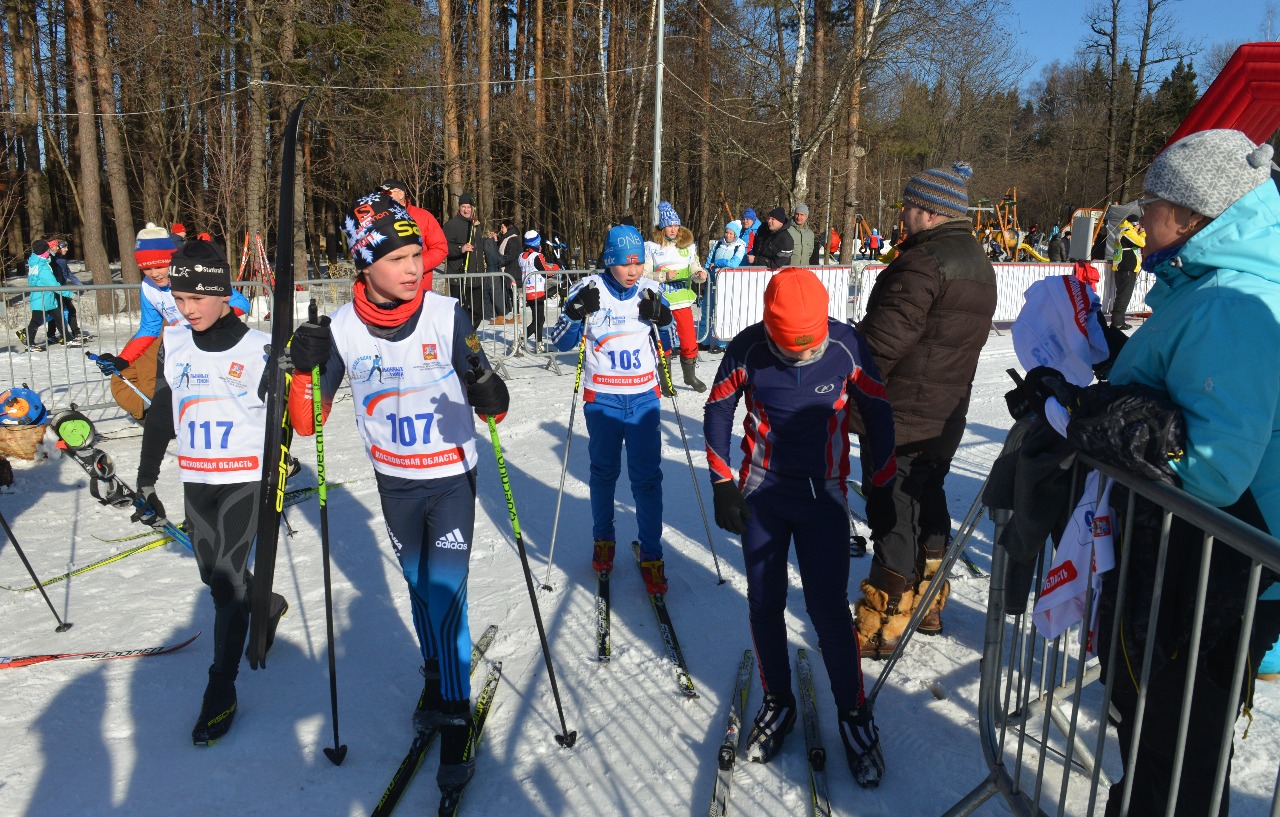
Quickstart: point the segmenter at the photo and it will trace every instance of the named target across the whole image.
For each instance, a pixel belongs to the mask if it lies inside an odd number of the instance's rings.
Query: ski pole
[[[335,641],[331,582],[330,551],[327,505],[327,485],[324,454],[322,392],[320,382],[321,372],[318,364],[312,371],[312,398],[317,467],[318,495],[320,507],[320,527],[326,612],[330,695],[333,724],[334,746],[323,749],[325,755],[335,765],[341,765],[347,752],[347,746],[340,743],[339,736],[338,694],[336,670]],[[309,307],[309,323],[318,324],[318,303],[313,297]]]
[[[58,623],[55,631],[60,633],[68,630],[74,625],[70,622],[64,622],[56,610],[47,593],[22,549],[3,514],[0,514],[0,522],[8,538],[13,545],[21,560],[35,583]]]
[[[679,409],[671,379],[670,370],[656,324],[650,324],[651,338],[654,344],[660,368],[666,383],[682,440],[699,508],[707,535],[707,539],[717,577],[717,584],[724,584],[725,580],[722,575],[714,543],[687,440],[681,413]],[[654,294],[646,297],[658,297]]]
[[[554,737],[562,748],[572,748],[576,741],[577,731],[568,731],[543,622],[536,594],[533,577],[520,528],[516,509],[495,420],[491,415],[487,419],[492,444],[514,535],[525,578],[553,694],[557,709],[562,731]],[[482,371],[478,356],[468,356],[472,371],[478,373]]]
[[[579,345],[574,390],[562,464],[562,469],[551,538],[546,575],[541,589],[546,590],[552,589],[549,583],[553,563],[561,506],[567,471],[573,429],[576,413],[577,399],[581,384],[581,379],[587,339],[586,330],[584,325],[583,336]]]
[[[114,376],[119,377],[122,381],[144,401],[145,406],[149,408],[151,404],[151,400],[134,384],[117,371]],[[99,356],[92,352],[86,351],[86,357],[97,364]]]

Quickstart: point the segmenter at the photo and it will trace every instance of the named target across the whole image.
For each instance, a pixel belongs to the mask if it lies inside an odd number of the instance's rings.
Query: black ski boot
[[[858,785],[864,788],[877,788],[885,772],[885,764],[878,740],[878,731],[870,711],[864,707],[843,713],[839,720],[840,734],[845,747],[849,767]]]
[[[420,670],[425,678],[423,691],[413,714],[413,724],[416,732],[420,736],[439,727],[444,719],[443,714],[444,702],[441,693],[441,686],[439,662],[433,659],[426,662]]]
[[[192,733],[193,744],[197,746],[210,746],[229,731],[237,709],[237,699],[234,683],[235,675],[227,676],[210,668],[209,681],[204,694],[200,713]]]
[[[681,366],[684,383],[692,388],[695,392],[700,393],[705,392],[707,388],[706,384],[698,379],[696,373],[696,358],[681,358]]]
[[[441,703],[440,735],[441,739],[440,764],[437,775],[437,782],[441,792],[439,815],[451,815],[456,812],[464,789],[474,776],[476,767],[475,746],[473,738],[474,725],[470,701],[446,701]]]
[[[273,644],[277,628],[280,620],[289,608],[286,598],[273,592],[269,609],[269,622],[265,650],[268,655]],[[251,666],[255,666],[260,663],[253,654],[253,644],[251,640],[245,650],[245,656],[251,661]]]
[[[754,762],[768,763],[780,750],[786,736],[794,727],[797,715],[795,696],[788,691],[785,696],[766,693],[763,704],[755,717],[753,725],[748,737],[748,759]]]

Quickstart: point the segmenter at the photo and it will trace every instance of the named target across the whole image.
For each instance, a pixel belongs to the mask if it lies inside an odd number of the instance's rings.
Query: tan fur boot
[[[941,614],[945,606],[950,590],[950,584],[948,579],[943,579],[940,588],[929,609],[917,627],[917,632],[927,635],[940,635],[943,630],[943,626]],[[916,591],[917,598],[921,598],[929,581],[934,577],[941,565],[941,558],[926,558],[922,582],[917,584]]]
[[[874,565],[870,576],[860,584],[864,596],[855,603],[855,618],[860,656],[878,659],[888,658],[896,648],[906,629],[916,598],[914,591],[907,587],[905,577]],[[873,581],[888,586],[888,590],[878,587]]]

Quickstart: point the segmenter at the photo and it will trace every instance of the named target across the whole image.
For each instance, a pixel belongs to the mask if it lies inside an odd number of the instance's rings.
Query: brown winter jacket
[[[900,253],[878,277],[868,299],[867,315],[859,325],[877,363],[892,407],[899,453],[926,453],[943,459],[954,455],[963,434],[972,384],[979,356],[988,336],[997,301],[995,272],[965,220],[954,220],[907,238],[898,248]]]

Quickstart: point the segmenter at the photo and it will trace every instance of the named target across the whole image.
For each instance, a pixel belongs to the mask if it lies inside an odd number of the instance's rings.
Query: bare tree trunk
[[[248,59],[250,83],[248,97],[248,132],[249,162],[246,177],[246,208],[244,222],[247,233],[251,236],[264,232],[265,214],[267,160],[266,153],[267,127],[267,105],[264,88],[258,81],[262,75],[262,22],[261,13],[257,0],[246,0],[244,11],[249,30]]]
[[[106,169],[121,263],[122,279],[125,283],[140,283],[141,273],[132,252],[134,232],[123,145],[118,128],[119,122],[115,105],[114,76],[110,68],[108,53],[107,22],[103,0],[89,0],[94,64],[106,163]]]
[[[452,0],[439,0],[439,15],[442,82],[444,86],[442,93],[444,112],[444,151],[445,177],[449,195],[444,208],[446,212],[455,212],[457,205],[457,200],[462,193],[462,168],[460,160],[459,121],[457,97],[453,33]]]
[[[46,203],[44,191],[44,176],[41,169],[39,144],[37,103],[31,59],[31,38],[40,36],[35,20],[35,9],[31,0],[16,0],[5,5],[8,40],[13,64],[13,109],[15,125],[23,145],[24,185],[28,222],[33,240],[45,233]]]
[[[637,84],[630,126],[630,138],[627,159],[625,184],[626,188],[623,205],[629,211],[632,207],[632,195],[636,171],[640,109],[643,103],[644,95],[643,90],[649,83],[650,71],[646,68]],[[649,22],[644,51],[644,58],[648,59],[653,48],[656,24],[657,4],[660,0],[651,0]]]
[[[78,142],[80,157],[79,174],[80,178],[81,212],[84,234],[82,238],[86,265],[91,272],[94,284],[111,284],[111,273],[102,235],[102,209],[97,142],[97,124],[95,120],[85,13],[82,0],[66,0],[66,22],[69,52],[72,61],[74,95],[77,111]],[[101,313],[111,312],[113,299],[110,292],[100,291],[98,295],[98,307]]]
[[[490,82],[492,49],[491,35],[493,28],[491,0],[478,0],[478,51],[479,93],[478,106],[480,203],[485,212],[491,215],[497,213],[492,180],[492,155],[490,123],[492,86]]]
[[[1111,197],[1117,169],[1118,111],[1119,16],[1121,0],[1107,0],[1106,5],[1099,8],[1100,13],[1109,16],[1090,19],[1091,30],[1101,39],[1095,45],[1104,51],[1107,61],[1106,143],[1105,184],[1107,197]]]
[[[594,133],[600,167],[599,180],[599,206],[605,219],[610,218],[610,187],[613,156],[612,146],[613,126],[613,116],[610,89],[610,75],[606,73],[610,64],[607,58],[604,21],[605,13],[605,0],[599,0],[597,8],[597,55],[598,69],[602,74],[600,82],[603,102],[604,125],[603,132]]]
[[[1130,123],[1127,148],[1121,170],[1120,186],[1116,197],[1118,201],[1125,201],[1128,182],[1134,171],[1141,121],[1141,99],[1145,84],[1156,13],[1162,4],[1162,0],[1147,0],[1136,75],[1130,110]]]
[[[843,205],[844,211],[841,223],[841,241],[840,264],[852,263],[854,256],[853,240],[856,236],[858,183],[862,149],[859,144],[862,97],[862,76],[860,71],[850,84],[845,151],[845,188]],[[866,56],[863,52],[866,26],[866,0],[853,0],[854,20],[854,58],[860,60]],[[829,241],[829,236],[823,236],[823,242]]]
[[[698,133],[698,185],[695,203],[694,223],[699,229],[695,237],[699,238],[707,233],[716,220],[717,211],[713,202],[711,177],[712,169],[712,156],[710,122],[714,115],[711,103],[713,95],[710,59],[711,49],[711,15],[705,5],[699,4],[697,14],[697,71],[700,78],[700,95],[705,102],[703,106],[703,114]]]
[[[534,117],[534,170],[531,181],[532,197],[532,218],[540,219],[543,212],[542,203],[542,183],[548,158],[544,155],[545,147],[546,113],[546,91],[543,82],[545,76],[544,67],[545,50],[544,45],[544,0],[534,0],[533,20],[534,56],[533,68],[534,72],[533,95]]]

